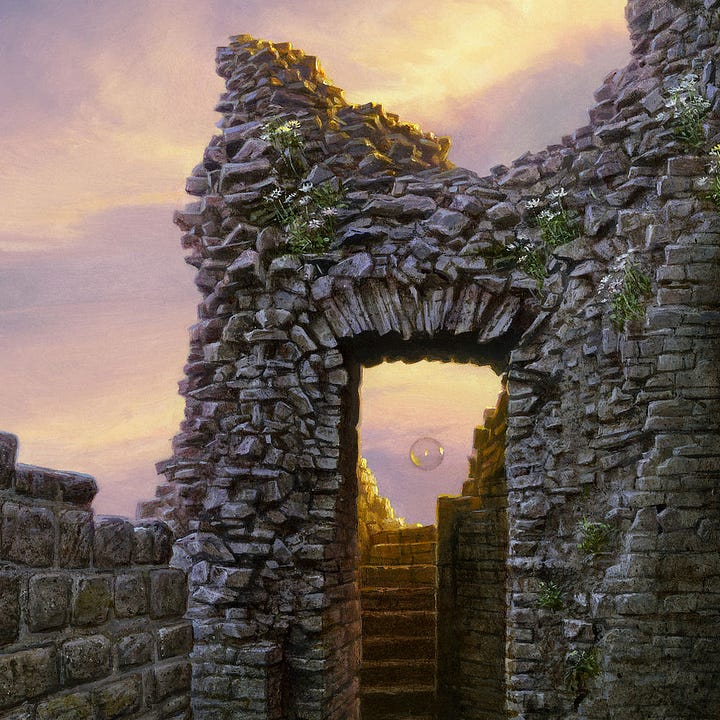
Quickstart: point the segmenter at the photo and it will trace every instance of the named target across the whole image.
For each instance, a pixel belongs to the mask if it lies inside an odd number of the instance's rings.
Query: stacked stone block
[[[438,359],[489,364],[508,375],[506,472],[487,484],[494,504],[482,506],[485,483],[471,482],[462,512],[453,511],[451,552],[440,557],[448,572],[459,573],[473,619],[468,642],[448,646],[447,667],[458,668],[461,682],[447,686],[463,718],[711,718],[720,700],[716,579],[720,572],[716,478],[718,303],[716,283],[719,214],[701,191],[707,161],[680,144],[661,112],[669,88],[694,69],[713,107],[706,124],[708,147],[718,141],[717,39],[720,28],[717,1],[631,0],[626,11],[634,50],[629,65],[606,76],[586,125],[540,153],[528,153],[482,177],[446,162],[447,144],[373,105],[348,106],[313,59],[289,46],[238,36],[218,52],[218,70],[228,86],[218,106],[222,134],[213,138],[187,186],[199,199],[177,218],[202,297],[183,383],[187,415],[163,470],[169,480],[146,511],[171,521],[182,536],[176,554],[190,571],[190,613],[196,629],[194,704],[197,718],[292,718],[338,720],[357,717],[360,640],[356,500],[358,389],[361,365],[394,359]],[[281,232],[262,219],[263,196],[272,185],[278,154],[260,135],[270,119],[296,120],[306,143],[308,182],[328,181],[344,193],[331,250],[316,256],[282,254]],[[528,200],[565,188],[565,206],[578,215],[579,237],[552,250],[542,294],[520,269],[496,269],[483,253],[528,229]],[[617,329],[598,287],[618,257],[631,250],[651,269],[652,291],[644,316]],[[596,656],[600,674],[579,686],[567,682],[568,660],[580,652]],[[603,552],[582,552],[581,520],[609,525],[613,531]],[[563,608],[549,611],[538,606],[542,581],[564,588]],[[482,637],[490,653],[481,659],[474,644]],[[485,689],[493,707],[477,705]]]
[[[509,394],[503,387],[496,406],[485,411],[482,425],[475,428],[467,478],[460,497],[441,496],[438,501],[438,584],[437,595],[438,617],[438,717],[479,718],[504,716],[506,703],[505,669],[504,665],[506,634],[507,491],[505,475],[505,457]]]
[[[361,720],[401,720],[408,718],[435,720],[436,680],[436,545],[437,533],[434,525],[385,531],[372,535],[368,558],[361,565],[360,586],[362,613],[362,646],[363,660],[360,673]]]
[[[187,720],[190,716],[189,701],[190,666],[187,658],[192,646],[192,627],[183,617],[187,600],[187,585],[183,571],[168,567],[173,538],[169,529],[158,521],[134,527],[123,518],[94,518],[90,506],[98,486],[89,475],[57,471],[16,463],[17,441],[13,435],[0,433],[0,701],[0,717],[10,720],[106,720],[110,718]]]
[[[372,537],[383,531],[402,529],[406,525],[404,518],[395,518],[395,512],[388,498],[380,495],[376,478],[368,466],[365,459],[361,458],[358,464],[358,544],[361,561],[368,559],[372,544]]]

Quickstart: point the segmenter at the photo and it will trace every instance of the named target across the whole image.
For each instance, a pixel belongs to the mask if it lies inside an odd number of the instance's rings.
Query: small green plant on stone
[[[562,198],[567,196],[567,192],[564,188],[560,187],[548,193],[549,205],[540,210],[535,217],[537,224],[540,229],[543,241],[548,247],[553,249],[572,241],[578,237],[579,231],[577,224],[571,214],[563,205]],[[527,204],[528,209],[540,208],[543,202],[540,198],[536,198]]]
[[[709,185],[706,193],[706,197],[715,204],[716,208],[720,209],[720,144],[716,144],[709,152],[711,157],[710,168],[710,176],[702,180]]]
[[[651,291],[651,284],[650,279],[639,263],[633,260],[636,250],[631,249],[617,258],[610,267],[608,273],[601,281],[598,288],[598,292],[602,302],[609,304],[610,308],[610,318],[613,326],[617,331],[621,331],[627,321],[641,318],[644,314],[646,301]]]
[[[600,664],[595,647],[587,649],[571,651],[566,658],[564,678],[570,690],[583,694],[587,692],[587,683],[590,679],[598,676],[601,671]]]
[[[494,250],[493,255],[493,263],[495,268],[507,268],[516,267],[531,278],[535,280],[538,290],[542,290],[547,276],[546,266],[547,258],[546,251],[542,244],[532,240],[528,235],[518,232],[515,238],[509,242]]]
[[[299,178],[308,165],[304,153],[305,142],[300,130],[300,122],[296,120],[283,121],[275,118],[264,125],[260,138],[271,145],[277,151],[290,174]]]
[[[676,87],[671,89],[669,98],[665,101],[665,107],[668,108],[675,135],[677,139],[691,149],[699,149],[705,141],[705,136],[703,123],[711,108],[711,104],[701,93],[699,87],[699,79],[696,74],[690,73],[684,77]]]
[[[643,273],[640,268],[632,264],[627,264],[624,270],[621,289],[611,299],[612,308],[610,317],[615,329],[622,329],[626,321],[641,318],[644,313],[646,299],[650,292],[651,287],[649,277]]]
[[[328,249],[334,235],[338,212],[342,204],[342,195],[329,181],[317,185],[302,179],[309,164],[304,154],[305,142],[300,130],[300,121],[274,119],[264,125],[260,137],[274,148],[281,158],[275,169],[275,184],[263,198],[268,211],[259,213],[257,220],[261,222],[273,222],[281,226],[285,234],[285,246],[288,252],[295,254],[309,254],[322,253]]]
[[[548,582],[540,581],[537,602],[540,608],[552,610],[558,610],[562,608],[563,604],[564,593],[558,585],[551,581]]]
[[[514,240],[493,248],[485,254],[492,259],[494,268],[509,268],[516,267],[535,281],[538,291],[542,291],[548,275],[547,266],[553,250],[579,237],[579,228],[574,214],[563,205],[562,198],[567,196],[567,191],[561,187],[550,192],[546,199],[534,198],[528,201],[525,207],[529,212],[527,225],[539,229],[539,238],[537,231],[531,236],[526,230],[518,229]]]
[[[275,221],[285,229],[287,247],[291,253],[318,253],[327,250],[334,234],[337,215],[341,200],[340,194],[332,189],[327,183],[316,186],[308,182],[301,184],[297,190],[287,191],[277,186],[263,199],[271,208]]]
[[[593,555],[605,551],[609,544],[612,537],[612,530],[611,526],[604,523],[589,520],[586,516],[578,524],[578,528],[581,538],[577,548],[582,552],[588,555]]]

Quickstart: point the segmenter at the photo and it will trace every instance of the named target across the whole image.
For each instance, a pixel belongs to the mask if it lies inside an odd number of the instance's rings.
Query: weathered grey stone
[[[36,712],[36,720],[94,720],[95,715],[90,695],[87,693],[72,693],[55,697],[51,699],[38,704]]]
[[[374,196],[363,209],[364,213],[378,217],[385,217],[397,219],[414,219],[428,217],[436,210],[437,205],[431,198],[423,196],[410,195],[397,198],[390,196]]]
[[[0,655],[0,709],[10,708],[23,702],[48,694],[58,687],[59,682],[56,651],[54,647],[42,647]]]
[[[98,689],[94,693],[95,701],[101,713],[101,717],[111,719],[126,716],[140,709],[143,697],[142,680],[140,674],[135,674]]]
[[[108,617],[109,610],[112,603],[111,582],[110,578],[104,577],[85,577],[78,580],[73,596],[72,616],[73,624],[81,626],[96,625],[102,624]]]
[[[61,567],[74,568],[88,567],[90,563],[94,526],[91,513],[78,510],[70,510],[59,513],[59,532],[58,563]]]
[[[30,578],[26,621],[30,630],[34,633],[62,627],[67,623],[69,618],[71,586],[69,577],[62,575],[37,575]]]
[[[143,614],[147,612],[147,589],[144,573],[135,573],[131,574],[118,575],[115,579],[114,583],[115,597],[115,613],[117,617],[125,618]]]
[[[220,176],[220,188],[226,188],[229,181],[240,182],[252,182],[265,177],[271,169],[271,165],[269,160],[265,158],[258,158],[258,159],[237,163],[226,163],[222,165]]]
[[[18,635],[20,618],[20,579],[19,575],[9,572],[0,572],[0,645],[4,645],[15,641]]]
[[[154,570],[150,572],[150,614],[154,618],[181,616],[185,612],[187,596],[187,581],[184,571],[177,569],[168,569],[166,570]]]
[[[117,648],[118,663],[121,668],[129,666],[143,665],[150,662],[153,657],[154,643],[153,636],[147,632],[129,634],[118,639]]]
[[[111,644],[109,639],[103,635],[94,635],[68,641],[62,645],[61,654],[63,673],[65,680],[65,684],[73,684],[107,676],[110,672],[112,667]]]
[[[470,220],[462,213],[440,208],[428,219],[422,223],[429,233],[447,237],[453,237],[459,235],[468,224]]]
[[[156,701],[164,700],[172,695],[187,692],[190,686],[191,672],[190,663],[183,661],[156,668],[154,672],[155,680],[155,697]]]
[[[340,262],[329,270],[329,274],[335,276],[346,276],[352,278],[357,278],[368,277],[372,272],[374,265],[372,258],[368,253],[360,253]]]
[[[40,507],[32,507],[10,503],[5,503],[2,507],[2,514],[3,518],[1,534],[2,542],[0,546],[2,550],[2,558],[33,567],[46,567],[52,564],[54,559],[55,529],[55,519],[52,512],[48,509]]]
[[[188,622],[184,622],[180,624],[162,628],[158,632],[158,656],[164,659],[181,655],[185,655],[192,650],[193,642],[193,634],[192,625]]]
[[[510,203],[506,202],[502,202],[493,206],[486,211],[486,215],[498,228],[503,229],[512,227],[518,223],[520,218],[516,207]]]
[[[115,517],[101,517],[96,520],[94,532],[93,555],[93,563],[96,568],[103,569],[129,565],[131,561],[134,543],[134,528],[125,518]]]

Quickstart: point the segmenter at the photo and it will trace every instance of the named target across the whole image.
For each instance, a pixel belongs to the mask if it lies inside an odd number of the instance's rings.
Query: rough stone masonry
[[[202,295],[182,388],[187,411],[170,460],[159,467],[168,479],[141,515],[165,519],[177,534],[173,564],[188,571],[188,611],[194,629],[192,707],[196,720],[350,720],[357,717],[360,620],[357,574],[357,425],[359,367],[386,359],[437,359],[488,364],[507,375],[507,403],[489,416],[463,496],[442,507],[439,535],[439,694],[445,718],[711,720],[720,707],[720,620],[718,376],[720,216],[702,191],[709,147],[718,142],[718,0],[630,0],[626,12],[633,48],[630,65],[605,77],[586,125],[540,153],[528,153],[484,178],[446,162],[449,144],[374,105],[349,106],[313,58],[289,46],[237,36],[217,52],[218,71],[228,86],[219,103],[222,134],[214,136],[186,188],[199,199],[176,217]],[[296,121],[306,145],[308,183],[336,187],[344,199],[331,249],[316,255],[284,254],[262,211],[279,160],[276,149],[260,136],[271,121]],[[63,633],[32,635],[30,595],[10,583],[9,598],[19,629],[2,656],[5,718],[39,720],[40,706],[75,671],[70,650],[53,655]],[[582,227],[578,238],[552,250],[543,292],[519,269],[498,270],[486,256],[489,248],[514,241],[527,225],[528,202],[562,188]],[[649,269],[652,291],[642,318],[615,328],[598,287],[617,258],[630,250]],[[693,70],[711,103],[705,151],[688,151],[662,115],[668,91]],[[14,501],[19,476],[3,485],[2,564],[20,563],[12,530],[48,503],[41,494]],[[87,690],[88,717],[169,717],[146,703],[164,701],[161,692],[117,711],[102,710],[100,685]],[[609,527],[602,551],[583,553],[582,521]],[[57,541],[37,515],[26,542],[52,555]],[[559,609],[540,602],[549,583],[562,590]],[[167,660],[153,648],[145,675],[154,676]],[[125,679],[113,649],[107,670]],[[496,452],[505,444],[504,473]]]
[[[707,127],[708,147],[717,141],[716,53],[720,21],[715,0],[676,3],[633,0],[626,9],[633,47],[630,65],[605,77],[586,126],[540,153],[525,155],[484,178],[446,162],[448,143],[372,105],[349,106],[312,58],[289,46],[238,36],[218,52],[218,71],[228,86],[218,105],[223,134],[214,137],[187,186],[200,199],[177,217],[202,296],[183,387],[187,412],[158,502],[148,508],[178,529],[177,558],[190,571],[190,610],[195,628],[193,704],[197,718],[355,718],[358,711],[357,669],[360,639],[356,539],[358,367],[385,358],[434,358],[487,363],[509,374],[505,469],[501,482],[467,484],[465,509],[447,513],[457,530],[454,555],[470,571],[456,574],[469,616],[496,619],[492,630],[475,626],[477,641],[446,643],[445,667],[459,668],[454,688],[438,688],[457,718],[708,718],[717,716],[720,577],[717,481],[718,467],[718,212],[699,190],[708,160],[682,146],[661,114],[668,91],[692,70],[700,76],[702,92],[715,103]],[[278,253],[276,234],[257,221],[278,161],[276,150],[260,136],[271,120],[298,121],[308,159],[308,183],[333,182],[345,199],[333,247],[316,257]],[[554,250],[542,296],[524,272],[494,270],[483,251],[514,239],[526,221],[527,202],[562,187],[583,225],[579,238]],[[616,257],[632,250],[651,268],[652,295],[642,319],[615,330],[597,287]],[[578,523],[584,519],[612,529],[604,552],[583,554]],[[537,606],[542,581],[564,588],[563,608],[554,612]],[[594,657],[600,675],[572,676],[572,658]],[[496,690],[488,706],[476,701],[492,667]],[[479,593],[484,579],[493,578],[495,592]]]

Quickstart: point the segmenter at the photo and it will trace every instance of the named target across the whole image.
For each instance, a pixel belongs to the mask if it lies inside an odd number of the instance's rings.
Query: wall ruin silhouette
[[[505,475],[489,506],[479,482],[449,515],[460,529],[452,546],[472,569],[489,560],[505,584],[476,609],[479,618],[502,606],[500,651],[487,662],[503,669],[502,689],[492,710],[473,702],[477,646],[459,642],[446,667],[465,668],[449,702],[462,718],[715,718],[719,698],[720,525],[718,515],[718,374],[720,218],[700,189],[708,158],[684,148],[661,115],[668,88],[693,69],[714,106],[707,123],[707,148],[718,142],[717,51],[719,2],[631,0],[626,12],[634,49],[630,65],[605,77],[586,125],[540,153],[529,153],[483,177],[447,163],[448,144],[374,105],[349,106],[312,58],[289,46],[238,36],[218,52],[218,71],[228,86],[216,109],[223,114],[222,135],[214,137],[186,188],[200,199],[176,217],[202,296],[182,388],[187,412],[170,460],[159,465],[168,480],[141,514],[164,519],[177,533],[174,564],[189,572],[189,612],[194,628],[192,703],[196,720],[346,720],[357,717],[360,626],[357,587],[357,428],[359,366],[383,359],[455,359],[489,364],[508,375]],[[317,257],[279,253],[276,234],[258,222],[277,156],[260,135],[269,119],[298,120],[306,145],[310,182],[335,182],[345,196],[334,247]],[[554,249],[543,295],[522,271],[494,269],[482,252],[527,228],[527,201],[562,187],[583,225],[580,238]],[[643,318],[614,329],[597,287],[615,259],[631,249],[652,268],[652,293]],[[609,524],[614,532],[605,553],[580,553],[577,523],[584,518]],[[571,652],[594,651],[602,673],[581,688],[565,682]],[[537,606],[542,581],[555,581],[567,590],[562,610],[550,611]]]

